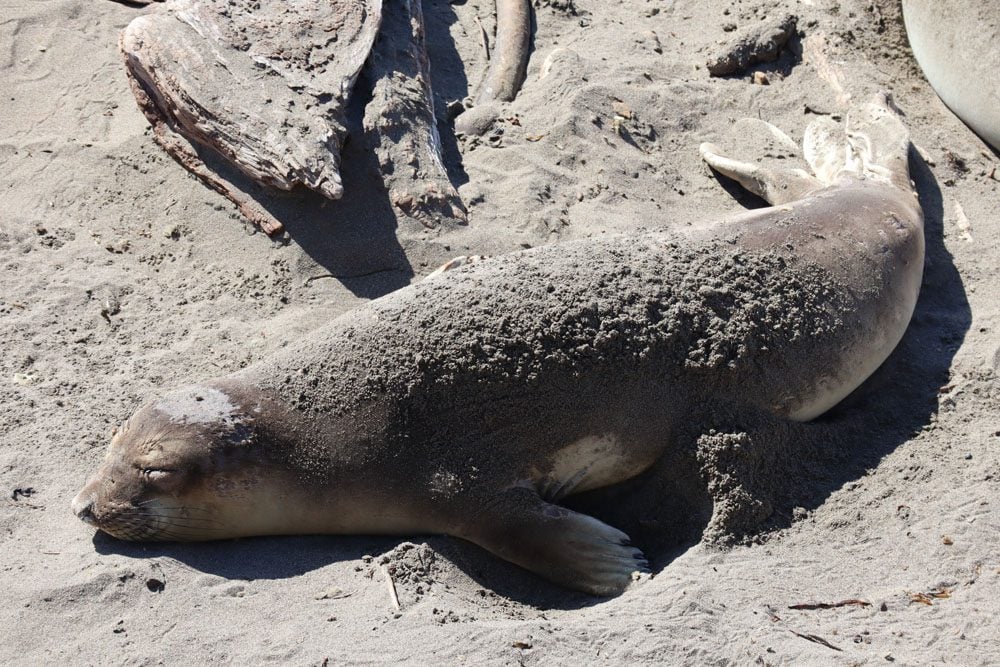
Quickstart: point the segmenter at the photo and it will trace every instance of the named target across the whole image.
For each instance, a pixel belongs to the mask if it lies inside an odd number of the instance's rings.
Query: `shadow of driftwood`
[[[207,168],[234,184],[284,225],[283,240],[297,245],[331,276],[342,280],[346,286],[360,296],[373,298],[408,284],[414,273],[396,236],[397,219],[379,175],[374,155],[348,140],[342,152],[344,195],[339,201],[333,201],[302,187],[286,192],[259,185],[238,171],[208,148],[198,151]],[[385,273],[382,287],[373,294],[363,277]]]
[[[331,276],[342,280],[347,287],[361,296],[372,298],[406,285],[414,273],[397,238],[397,218],[382,181],[375,155],[364,146],[361,120],[367,100],[364,95],[355,95],[348,105],[347,114],[349,134],[342,151],[341,174],[345,193],[340,200],[332,201],[301,186],[287,193],[259,185],[244,175],[213,151],[206,149],[199,150],[199,156],[210,170],[221,175],[246,193],[284,225],[286,241],[295,243]],[[377,290],[366,281],[358,279],[380,273]]]

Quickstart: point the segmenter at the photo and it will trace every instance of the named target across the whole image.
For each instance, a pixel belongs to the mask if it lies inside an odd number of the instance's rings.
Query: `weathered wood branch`
[[[372,98],[366,108],[363,122],[367,144],[375,151],[390,201],[398,210],[431,228],[447,222],[461,224],[467,221],[465,209],[457,192],[450,181],[441,156],[441,142],[436,123],[430,77],[430,65],[425,43],[425,29],[420,0],[385,0],[382,27],[366,67],[366,76],[373,81]]]
[[[332,199],[341,197],[340,150],[346,131],[344,113],[347,97],[373,45],[380,24],[382,0],[289,3],[280,1],[170,0],[161,11],[136,18],[124,31],[120,45],[137,100],[153,127],[157,141],[186,168],[237,204],[245,215],[271,234],[282,225],[232,182],[206,167],[199,153],[204,149],[215,151],[256,182],[284,190],[304,185]]]
[[[525,79],[526,69],[529,52],[531,15],[530,0],[496,0],[497,31],[493,54],[486,78],[476,100],[478,104],[494,101],[513,101]]]

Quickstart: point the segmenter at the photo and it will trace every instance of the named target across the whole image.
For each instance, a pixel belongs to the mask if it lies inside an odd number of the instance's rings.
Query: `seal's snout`
[[[83,521],[88,524],[96,526],[97,521],[93,513],[93,508],[95,499],[92,494],[84,491],[79,494],[71,503],[71,508],[75,515]]]

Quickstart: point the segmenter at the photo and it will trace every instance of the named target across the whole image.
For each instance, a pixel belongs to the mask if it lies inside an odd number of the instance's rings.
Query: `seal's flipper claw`
[[[772,205],[779,205],[802,198],[810,193],[823,187],[823,183],[800,169],[769,169],[752,163],[739,161],[725,156],[716,145],[704,142],[699,148],[701,156],[712,169],[740,183],[745,189],[759,196]]]
[[[610,596],[622,593],[632,581],[634,572],[649,572],[649,564],[642,552],[629,544],[629,538],[625,533],[594,518],[544,501],[530,489],[518,487],[502,493],[501,497],[483,502],[484,511],[456,534],[483,547],[501,557],[561,585],[595,595]]]

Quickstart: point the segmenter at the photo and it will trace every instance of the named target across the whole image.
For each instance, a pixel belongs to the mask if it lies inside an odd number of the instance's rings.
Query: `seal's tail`
[[[908,168],[909,134],[888,94],[883,92],[876,95],[871,102],[856,107],[849,112],[845,127],[826,117],[815,120],[807,128],[803,142],[803,154],[814,175],[801,169],[771,168],[730,158],[713,144],[701,144],[700,151],[703,159],[716,171],[737,181],[747,189],[775,206],[803,198],[812,192],[833,185],[843,178],[867,179],[885,182],[908,192],[913,191]]]

